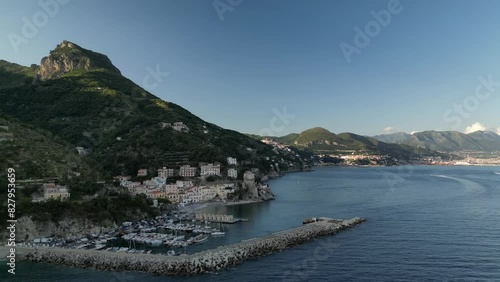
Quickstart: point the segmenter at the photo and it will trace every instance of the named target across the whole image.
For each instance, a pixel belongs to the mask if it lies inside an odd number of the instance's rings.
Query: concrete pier
[[[42,262],[59,264],[72,267],[85,268],[91,268],[100,270],[117,271],[145,272],[157,275],[189,275],[217,271],[243,262],[249,259],[271,254],[307,242],[316,238],[331,235],[366,221],[362,218],[355,218],[347,220],[336,220],[321,218],[320,220],[295,228],[243,241],[190,255],[185,255],[170,257],[160,255],[119,253],[101,251],[52,248],[39,248],[36,252],[32,249],[17,248],[16,253],[19,259],[34,262]]]

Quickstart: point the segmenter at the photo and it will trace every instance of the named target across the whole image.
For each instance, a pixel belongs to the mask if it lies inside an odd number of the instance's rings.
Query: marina
[[[207,241],[212,237],[218,237],[225,236],[223,224],[233,224],[237,222],[248,221],[235,218],[231,215],[221,214],[212,214],[200,217],[191,213],[174,211],[151,220],[143,220],[135,222],[125,221],[119,227],[100,234],[90,234],[84,237],[71,240],[56,238],[37,238],[30,242],[19,242],[18,246],[30,248],[58,248],[82,250],[90,250],[106,252],[148,254],[155,253],[160,255],[175,256],[187,253],[187,247],[191,245],[200,244]],[[207,220],[212,218],[214,221]]]
[[[187,275],[218,271],[225,268],[242,263],[249,259],[272,254],[297,245],[302,244],[317,238],[335,234],[341,231],[356,226],[366,220],[362,218],[355,218],[344,220],[325,218],[318,218],[317,221],[294,228],[220,247],[188,255],[175,256],[171,255],[156,255],[150,254],[128,253],[128,248],[124,247],[119,248],[112,252],[106,252],[94,250],[88,250],[53,248],[41,248],[37,250],[25,248],[19,251],[19,255],[22,260],[33,262],[39,262],[54,263],[72,267],[90,268],[113,271],[131,271],[146,272],[156,275]],[[197,235],[191,240],[200,242],[209,239],[204,235]]]

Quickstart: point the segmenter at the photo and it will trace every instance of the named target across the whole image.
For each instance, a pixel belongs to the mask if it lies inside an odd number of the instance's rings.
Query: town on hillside
[[[158,205],[160,199],[168,200],[169,203],[183,205],[211,201],[231,201],[238,188],[246,193],[246,197],[250,199],[269,199],[273,197],[268,184],[262,184],[267,178],[256,177],[259,173],[259,168],[254,168],[244,172],[242,181],[238,181],[238,160],[233,157],[227,157],[227,170],[222,174],[220,163],[200,163],[198,167],[183,165],[178,168],[161,167],[154,171],[143,168],[139,169],[136,175],[121,175],[113,177],[117,189],[132,195],[144,194],[149,198],[153,199],[154,205]],[[49,200],[70,200],[70,193],[68,187],[52,183],[43,183],[43,194],[33,198],[33,202],[39,202]]]

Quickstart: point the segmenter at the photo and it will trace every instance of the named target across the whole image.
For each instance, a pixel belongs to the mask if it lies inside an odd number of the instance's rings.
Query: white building
[[[175,173],[175,171],[176,170],[164,167],[160,169],[158,169],[158,177],[168,178],[169,177],[173,177]]]
[[[237,165],[237,159],[232,157],[228,157],[227,160],[228,165]]]
[[[173,184],[169,184],[164,186],[164,190],[166,194],[177,194],[178,192],[178,186]]]
[[[204,165],[201,165],[200,169],[201,171],[200,175],[203,176],[220,176],[220,165],[208,164]]]
[[[59,200],[66,200],[70,198],[70,194],[66,186],[55,185],[54,183],[51,183],[47,184],[43,184],[44,198],[46,200],[52,199]]]
[[[79,155],[87,155],[89,152],[90,151],[82,147],[76,147],[76,149]]]
[[[180,167],[179,175],[183,177],[195,177],[197,170],[197,168],[196,167],[192,167],[188,165],[185,165]]]
[[[236,170],[238,169],[230,168],[227,173],[228,177],[235,178],[237,178],[238,171]]]
[[[173,129],[177,131],[187,131],[190,129],[182,122],[175,122],[172,126]]]
[[[180,180],[176,181],[176,184],[178,188],[190,188],[194,186],[193,181],[183,181]]]

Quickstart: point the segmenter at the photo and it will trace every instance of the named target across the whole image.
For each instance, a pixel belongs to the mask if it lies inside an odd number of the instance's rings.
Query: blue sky
[[[223,127],[249,133],[270,132],[280,136],[320,125],[336,133],[345,132],[373,135],[387,131],[460,130],[485,129],[499,129],[500,81],[500,0],[462,1],[401,0],[398,6],[395,0],[337,0],[294,0],[217,0],[220,5],[229,5],[231,11],[224,12],[222,21],[211,0],[119,1],[74,0],[57,2],[58,10],[44,19],[43,13],[47,14],[37,0],[2,0],[0,4],[0,59],[25,65],[37,63],[63,40],[69,40],[85,48],[107,54],[123,74],[142,86],[149,69],[159,69],[170,74],[149,91],[161,98],[181,105],[200,117]],[[369,44],[361,47],[355,43],[356,27],[363,30],[375,19],[371,12],[384,14],[384,10],[392,16],[390,22],[372,31]],[[352,53],[349,63],[340,47],[342,42],[358,49],[359,53]],[[37,31],[27,37],[23,34],[24,18],[36,26]],[[283,122],[276,113],[284,110],[291,116]],[[489,75],[493,83],[481,88],[480,76],[487,80]],[[23,42],[12,43],[13,35],[24,38]],[[53,4],[55,0],[39,1]]]

